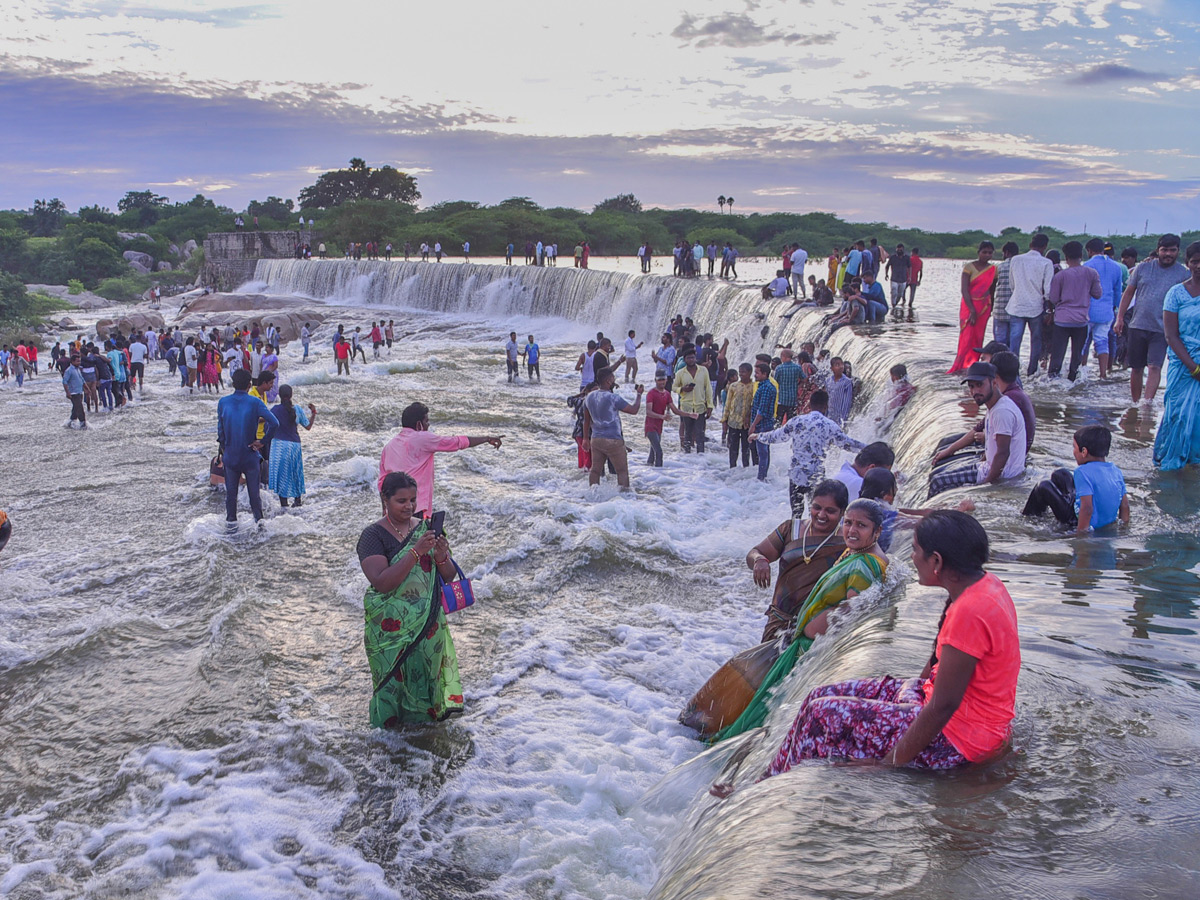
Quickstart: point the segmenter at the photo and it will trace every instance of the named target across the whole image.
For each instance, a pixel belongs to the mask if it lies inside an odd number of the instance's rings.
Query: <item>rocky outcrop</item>
[[[30,284],[25,286],[30,293],[42,293],[52,296],[72,305],[77,308],[87,310],[104,308],[114,305],[111,301],[89,291],[85,291],[74,295],[70,294],[68,286],[62,285]]]
[[[118,237],[124,241],[143,240],[150,242],[153,242],[153,238],[147,233],[140,233],[118,232]]]
[[[286,342],[298,339],[303,325],[307,322],[313,330],[326,319],[329,310],[311,308],[310,302],[297,298],[289,298],[252,294],[235,294],[213,293],[188,298],[175,321],[183,330],[222,328],[228,323],[240,328],[257,324],[264,329],[267,323],[273,323],[280,331],[281,340]]]
[[[172,264],[168,261],[163,260],[158,262],[156,266],[156,270],[161,272],[164,271],[168,272],[173,270]]]
[[[124,334],[128,334],[133,330],[143,331],[151,326],[160,331],[164,326],[164,321],[162,316],[154,312],[134,312],[115,319],[100,319],[96,324],[96,334],[105,340],[111,330],[118,329]]]
[[[181,258],[185,260],[190,259],[193,254],[198,248],[197,241],[189,239],[180,250]]]
[[[150,255],[143,252],[129,250],[131,251],[125,251],[122,255],[132,268],[143,274],[150,274],[153,268],[154,260]]]

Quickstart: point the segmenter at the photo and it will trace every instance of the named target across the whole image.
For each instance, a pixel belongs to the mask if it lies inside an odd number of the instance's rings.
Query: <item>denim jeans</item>
[[[650,451],[647,462],[649,466],[658,467],[663,467],[663,453],[661,443],[661,432],[655,431],[647,431],[646,436],[650,444]]]
[[[1036,373],[1042,350],[1041,315],[1033,317],[1026,317],[1012,316],[1009,321],[1008,342],[1010,350],[1019,358],[1021,345],[1024,333],[1028,326],[1030,334],[1030,360],[1026,373],[1030,376]]]
[[[758,445],[758,480],[765,480],[769,469],[770,461],[770,444],[763,442],[756,442]]]
[[[993,339],[1005,344],[1011,351],[1013,347],[1011,338],[1016,330],[1011,320],[1007,319],[1002,321],[993,317]],[[1023,323],[1020,328],[1023,330]],[[1018,333],[1018,340],[1020,336]]]

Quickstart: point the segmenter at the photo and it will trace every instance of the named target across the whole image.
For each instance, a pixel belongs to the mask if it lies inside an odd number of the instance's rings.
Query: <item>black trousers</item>
[[[236,464],[231,464],[228,460],[224,460],[226,487],[226,510],[228,522],[237,522],[237,501],[240,477],[245,477],[249,500],[255,521],[261,520],[263,516],[260,493],[260,468],[262,460],[258,454],[250,454]]]
[[[70,421],[78,421],[82,424],[86,424],[86,418],[82,394],[71,394],[70,398],[72,406]]]
[[[680,420],[683,427],[682,438],[682,444],[685,453],[690,453],[694,444],[698,453],[705,453],[707,415],[702,414],[695,418],[686,417]]]
[[[1072,472],[1065,468],[1059,468],[1053,472],[1050,479],[1041,481],[1031,492],[1022,513],[1025,516],[1041,516],[1048,508],[1060,523],[1074,527],[1078,522],[1074,507],[1074,485]]]
[[[1048,375],[1059,376],[1069,340],[1071,347],[1071,352],[1067,378],[1073,382],[1077,376],[1088,331],[1087,325],[1067,326],[1055,324],[1053,327]]]
[[[748,429],[728,428],[727,441],[729,456],[729,468],[735,468],[740,450],[742,467],[750,467],[751,445],[759,443],[748,441]],[[757,458],[754,463],[757,464]]]

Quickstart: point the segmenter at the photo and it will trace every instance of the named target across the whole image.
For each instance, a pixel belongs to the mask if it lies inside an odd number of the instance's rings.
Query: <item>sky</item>
[[[417,176],[423,206],[457,198],[491,204],[526,195],[541,205],[588,209],[604,198],[632,191],[646,206],[716,208],[718,195],[734,196],[738,212],[833,212],[854,221],[945,230],[1053,225],[1070,232],[1135,233],[1196,229],[1200,173],[1200,0],[854,0],[710,0],[544,4],[482,2],[358,3],[114,0],[0,0],[0,208],[26,209],[38,198],[60,197],[70,209],[93,204],[114,208],[125,191],[151,189],[179,202],[201,193],[237,210],[271,195],[292,199],[319,174],[361,156],[372,166],[392,165]]]

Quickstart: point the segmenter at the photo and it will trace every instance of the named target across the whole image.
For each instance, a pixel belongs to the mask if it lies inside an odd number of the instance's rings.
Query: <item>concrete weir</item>
[[[304,243],[314,244],[314,232],[307,230],[275,231],[253,231],[215,232],[207,235],[204,242],[205,261],[200,283],[227,292],[254,278],[257,262],[262,259],[288,259],[294,257],[296,245]]]

